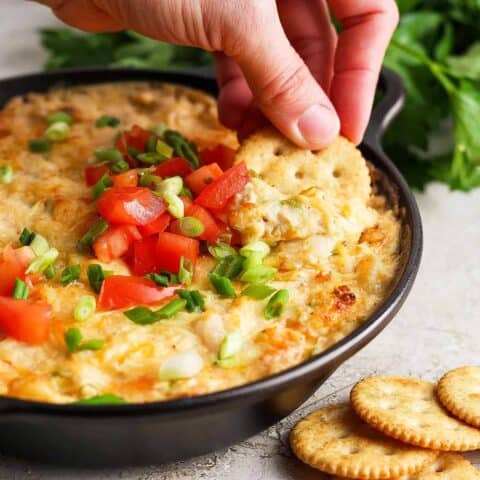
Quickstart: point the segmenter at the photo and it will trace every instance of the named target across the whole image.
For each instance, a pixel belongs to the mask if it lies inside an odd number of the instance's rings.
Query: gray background
[[[286,436],[293,422],[311,410],[330,402],[346,399],[351,386],[365,375],[375,373],[411,375],[435,381],[445,371],[461,365],[478,363],[478,342],[480,335],[480,190],[469,194],[451,193],[442,185],[431,185],[425,193],[417,194],[425,229],[425,252],[419,276],[411,295],[401,312],[392,324],[364,350],[340,368],[310,401],[289,418],[270,430],[224,451],[190,461],[164,466],[83,471],[49,467],[0,456],[0,479],[52,479],[56,480],[91,479],[133,479],[156,480],[160,479],[265,480],[321,480],[322,475],[302,465],[292,457],[287,447]],[[58,24],[48,10],[33,3],[16,0],[0,0],[0,77],[39,70],[45,57],[38,43],[37,28]],[[468,456],[480,468],[480,453],[473,453]]]

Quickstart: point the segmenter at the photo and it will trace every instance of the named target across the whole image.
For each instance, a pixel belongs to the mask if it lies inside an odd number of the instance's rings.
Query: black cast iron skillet
[[[418,270],[422,247],[422,232],[421,221],[415,199],[401,175],[384,153],[380,144],[382,134],[402,105],[404,96],[402,85],[396,74],[386,70],[382,74],[379,87],[383,95],[373,114],[365,140],[361,147],[364,154],[380,174],[378,182],[393,203],[397,205],[404,224],[404,263],[385,302],[358,329],[324,352],[297,366],[259,381],[217,393],[171,401],[113,406],[94,406],[58,405],[0,397],[0,451],[49,462],[73,464],[106,465],[161,463],[195,456],[223,448],[256,434],[277,422],[302,404],[341,364],[369,342],[391,321],[407,297]],[[72,85],[119,81],[146,80],[179,83],[216,94],[216,82],[207,74],[180,73],[121,69],[117,70],[83,70],[35,74],[0,81],[0,106],[13,96],[35,91],[44,91],[57,84]]]

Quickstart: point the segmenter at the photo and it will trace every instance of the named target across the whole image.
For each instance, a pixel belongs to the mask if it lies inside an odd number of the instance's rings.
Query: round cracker
[[[449,453],[441,453],[435,461],[418,473],[412,475],[408,475],[400,477],[396,480],[480,480],[480,474],[470,462],[460,455],[448,452]],[[347,480],[346,478],[338,477],[333,477],[332,480]]]
[[[351,398],[353,408],[362,419],[381,432],[398,440],[417,446],[443,451],[466,451],[480,448],[480,431],[473,428],[452,417],[443,408],[437,399],[435,393],[435,384],[413,378],[378,376],[372,376],[361,381],[352,389]]]
[[[480,366],[466,366],[451,371],[445,374],[441,379],[437,387],[437,395],[442,405],[456,417],[473,426],[480,428]]]
[[[435,460],[437,453],[403,444],[387,437],[376,431],[359,419],[348,404],[341,404],[323,408],[309,415],[298,423],[293,429],[290,436],[290,444],[297,457],[307,464],[326,473],[343,476],[354,479],[391,479],[402,475],[416,473]]]

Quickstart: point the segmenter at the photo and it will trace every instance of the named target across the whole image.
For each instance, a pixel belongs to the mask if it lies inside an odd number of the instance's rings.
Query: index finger
[[[357,144],[361,141],[369,119],[378,78],[385,53],[389,42],[398,22],[398,10],[394,0],[327,0],[334,16],[341,22],[343,30],[340,34],[335,58],[334,76],[331,89],[331,99],[341,120],[343,134]]]

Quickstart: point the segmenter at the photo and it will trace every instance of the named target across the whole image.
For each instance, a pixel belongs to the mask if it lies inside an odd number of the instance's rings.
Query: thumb
[[[323,148],[332,142],[340,132],[340,122],[336,112],[327,95],[314,78],[306,65],[290,43],[281,25],[276,7],[264,9],[260,6],[271,4],[270,2],[255,2],[259,7],[251,17],[248,29],[242,29],[240,41],[236,42],[239,46],[238,51],[231,55],[241,68],[259,108],[277,128],[294,142],[306,148],[315,149]]]

